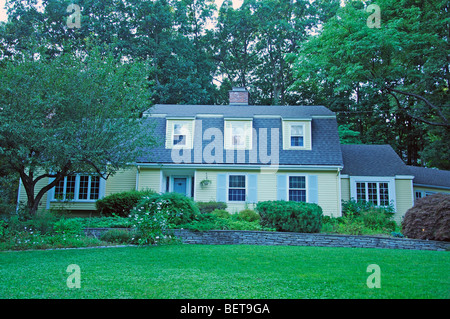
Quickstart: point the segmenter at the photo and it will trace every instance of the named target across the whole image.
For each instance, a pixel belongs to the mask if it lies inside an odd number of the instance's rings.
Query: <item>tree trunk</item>
[[[33,174],[30,172],[28,176],[25,172],[20,172],[21,180],[26,192],[27,196],[27,208],[28,212],[31,216],[35,216],[39,208],[39,204],[44,195],[52,188],[57,185],[57,183],[65,177],[65,173],[58,173],[53,176],[46,174],[39,176],[33,180]],[[56,177],[53,181],[42,188],[41,188],[37,194],[35,194],[35,187],[38,181],[44,178],[48,178],[49,177]]]

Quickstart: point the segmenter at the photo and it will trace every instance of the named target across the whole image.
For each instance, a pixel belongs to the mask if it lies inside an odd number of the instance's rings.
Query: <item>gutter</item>
[[[319,166],[315,165],[265,165],[243,164],[178,164],[174,164],[166,163],[168,164],[156,163],[135,163],[138,167],[157,168],[180,168],[217,169],[241,169],[239,170],[246,169],[254,170],[269,169],[276,169],[287,170],[294,169],[321,170],[325,171],[332,170],[339,170],[344,167],[341,165],[323,165]]]

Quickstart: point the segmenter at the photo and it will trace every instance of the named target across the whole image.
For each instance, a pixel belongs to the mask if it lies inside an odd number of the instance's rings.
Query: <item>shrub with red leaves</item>
[[[402,233],[409,238],[434,240],[445,241],[450,241],[450,194],[435,194],[416,200],[415,205],[406,212],[402,224]]]

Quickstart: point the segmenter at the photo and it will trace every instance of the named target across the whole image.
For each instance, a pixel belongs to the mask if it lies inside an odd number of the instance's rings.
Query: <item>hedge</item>
[[[151,190],[144,190],[140,191],[132,190],[118,193],[114,193],[96,201],[96,210],[100,215],[109,217],[114,216],[127,217],[131,211],[143,197],[147,195],[154,194],[155,192]]]
[[[316,204],[300,202],[284,201],[266,201],[264,202],[259,202],[256,206],[256,210],[261,217],[260,224],[265,227],[273,228],[277,231],[311,233],[317,233],[321,231],[322,215],[322,208]]]

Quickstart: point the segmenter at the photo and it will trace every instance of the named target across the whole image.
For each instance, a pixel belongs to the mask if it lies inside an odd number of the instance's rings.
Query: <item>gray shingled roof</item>
[[[412,175],[407,166],[395,152],[390,145],[365,145],[360,144],[356,145],[341,145],[344,167],[341,173],[356,176],[384,176],[407,175]]]
[[[309,118],[313,116],[334,116],[335,114],[324,106],[266,106],[244,105],[179,105],[157,104],[148,111],[143,114],[164,114],[168,116],[195,116],[198,114],[211,114],[222,115],[225,117],[252,117],[256,115],[271,115],[280,116],[284,118]]]
[[[146,155],[138,159],[137,162],[144,163],[173,163],[170,149],[165,149],[164,142],[166,119],[160,115],[171,117],[194,117],[200,114],[206,114],[223,115],[223,117],[204,117],[198,118],[201,122],[202,131],[195,129],[194,148],[191,152],[191,164],[203,164],[208,163],[203,159],[196,156],[196,150],[204,150],[211,140],[202,140],[203,133],[209,128],[217,128],[224,132],[224,118],[232,117],[245,118],[253,118],[253,127],[258,133],[260,128],[267,128],[267,155],[270,156],[271,144],[271,128],[279,128],[279,165],[319,165],[342,166],[342,157],[337,127],[337,123],[333,112],[322,106],[232,106],[228,105],[222,106],[200,105],[156,105],[149,111],[156,117],[148,117],[149,121],[155,124],[154,134],[161,136],[161,145],[149,150]],[[311,118],[312,134],[312,150],[282,150],[282,142],[281,118]],[[234,163],[243,164],[255,164],[264,165],[259,156],[259,150],[256,163],[250,161],[249,151],[245,151],[245,161],[240,163],[235,153]],[[281,117],[253,117],[256,115],[272,115]],[[223,163],[228,163],[225,150],[223,156]]]
[[[415,176],[413,183],[416,185],[424,185],[430,186],[445,187],[450,189],[450,171],[427,168],[414,166],[407,166],[411,173],[411,175]]]

